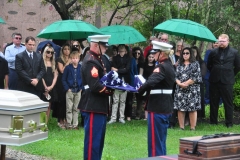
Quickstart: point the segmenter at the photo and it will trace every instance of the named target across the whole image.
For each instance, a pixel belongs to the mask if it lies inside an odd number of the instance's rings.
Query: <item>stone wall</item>
[[[45,27],[51,23],[55,21],[60,19],[60,17],[53,7],[49,5],[44,6],[40,4],[40,0],[23,0],[22,4],[18,4],[15,0],[13,3],[7,3],[7,0],[1,0],[0,5],[0,17],[1,17],[5,20],[6,24],[0,26],[0,45],[3,47],[4,43],[11,42],[11,37],[12,33],[17,32],[21,33],[23,37],[23,41],[24,43],[24,39],[28,36],[31,36],[36,37],[39,32]],[[41,39],[37,38],[37,42],[41,41]]]
[[[54,7],[50,4],[44,5],[46,6],[41,5],[41,0],[23,0],[21,4],[17,4],[17,0],[13,0],[13,3],[7,3],[7,0],[0,0],[0,16],[5,20],[6,24],[0,24],[0,51],[2,50],[2,46],[6,43],[12,42],[11,34],[15,32],[18,32],[22,34],[23,38],[22,42],[24,43],[24,41],[27,36],[31,36],[35,37],[38,43],[44,40],[36,37],[41,30],[53,22],[61,19],[59,15],[56,11]],[[101,17],[95,15],[97,11],[101,8],[96,8],[95,6],[86,10],[89,13],[81,13],[88,16],[89,17],[83,20],[98,26],[96,27],[102,27],[107,25],[110,17],[113,11],[110,9],[102,14]],[[120,23],[121,19],[119,19],[121,12],[118,12],[114,17],[112,24]],[[81,19],[82,15],[76,15],[76,19]],[[129,26],[131,22],[128,21]]]

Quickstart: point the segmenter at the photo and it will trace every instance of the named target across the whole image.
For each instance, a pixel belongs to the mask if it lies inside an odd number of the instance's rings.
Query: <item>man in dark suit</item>
[[[217,124],[218,122],[218,111],[220,98],[221,96],[224,104],[225,112],[225,122],[227,127],[232,127],[233,125],[233,86],[235,81],[234,77],[240,70],[240,56],[237,50],[229,46],[229,39],[228,35],[224,34],[220,34],[218,41],[219,43],[219,48],[213,49],[210,53],[208,59],[207,67],[210,71],[210,75],[209,79],[210,85],[209,92],[210,90],[210,124]]]
[[[34,52],[35,44],[35,39],[30,36],[25,39],[25,42],[26,50],[16,55],[15,68],[19,78],[18,86],[18,90],[27,92],[40,96],[39,86],[41,86],[42,78],[46,71],[46,69],[41,54]]]

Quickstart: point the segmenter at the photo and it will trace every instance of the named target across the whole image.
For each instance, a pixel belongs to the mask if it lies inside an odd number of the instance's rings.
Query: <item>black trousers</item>
[[[178,110],[173,109],[173,111],[172,115],[169,120],[169,123],[170,127],[174,127],[176,124],[178,120],[177,116],[178,114]],[[173,100],[174,102],[174,96],[176,88],[176,83],[174,83],[172,95]]]
[[[220,82],[216,83],[210,83],[210,89],[209,87],[210,95],[210,123],[215,124],[219,123],[218,122],[218,111],[219,107],[220,97],[222,98],[225,110],[225,122],[227,126],[232,125],[233,123],[233,109],[234,111],[233,102],[233,85],[231,84],[224,84]]]
[[[130,117],[131,119],[132,115],[132,111],[133,97],[133,93],[132,92],[128,92],[127,95],[126,100],[125,113],[125,117]]]

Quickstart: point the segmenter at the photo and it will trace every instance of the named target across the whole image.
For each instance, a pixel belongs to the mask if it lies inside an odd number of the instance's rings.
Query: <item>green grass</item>
[[[124,160],[140,158],[147,157],[147,122],[142,120],[133,120],[130,122],[126,122],[126,124],[114,123],[116,124],[107,125],[107,128],[105,140],[105,144],[102,159],[105,160]],[[53,159],[60,160],[78,160],[83,159],[83,145],[84,133],[82,128],[79,130],[62,130],[57,127],[56,119],[50,119],[49,124],[49,132],[48,139],[30,144],[19,147],[14,147],[14,149],[21,150],[31,154],[45,156]],[[190,131],[188,125],[183,132],[177,128],[168,130],[167,145],[167,154],[179,154],[179,139],[184,137],[199,136],[220,133],[239,133],[240,129],[240,125],[236,125],[229,129],[222,124],[215,126],[210,125],[206,123],[198,123],[195,131]]]

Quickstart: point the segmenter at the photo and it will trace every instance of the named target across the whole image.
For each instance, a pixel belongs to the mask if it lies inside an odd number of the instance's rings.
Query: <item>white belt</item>
[[[89,88],[89,85],[84,85],[84,88],[85,90]]]
[[[157,89],[156,90],[152,90],[151,89],[150,94],[172,94],[172,90],[161,89]]]

